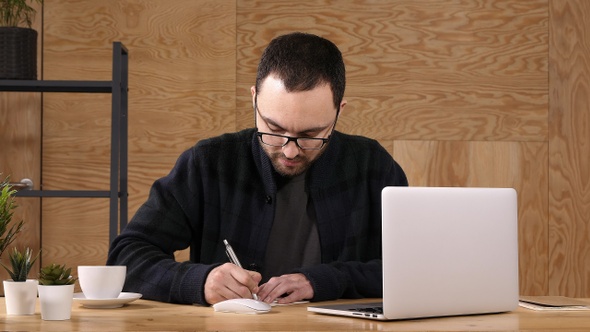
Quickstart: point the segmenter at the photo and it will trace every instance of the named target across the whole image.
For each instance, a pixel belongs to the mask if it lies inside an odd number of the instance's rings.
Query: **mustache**
[[[295,156],[297,157],[292,158],[288,158],[281,152],[276,152],[271,154],[272,159],[285,159],[295,161],[305,161],[307,160],[304,156],[300,155]]]

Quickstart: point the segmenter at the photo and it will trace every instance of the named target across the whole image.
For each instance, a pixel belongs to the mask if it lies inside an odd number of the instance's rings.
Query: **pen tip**
[[[228,241],[225,239],[224,238],[223,243],[226,245],[228,245]]]

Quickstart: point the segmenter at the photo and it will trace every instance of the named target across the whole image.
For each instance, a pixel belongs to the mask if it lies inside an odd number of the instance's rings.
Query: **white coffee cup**
[[[126,266],[78,266],[78,278],[81,289],[84,294],[85,298],[92,299],[109,299],[118,298],[122,290],[125,281],[126,273]]]

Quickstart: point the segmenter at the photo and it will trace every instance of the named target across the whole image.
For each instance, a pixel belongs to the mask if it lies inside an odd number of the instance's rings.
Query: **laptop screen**
[[[383,282],[383,311],[376,314],[373,302],[367,312],[359,311],[365,304],[311,307],[307,310],[323,313],[384,320],[501,312],[514,310],[518,305],[518,254],[517,193],[511,188],[420,187],[385,187],[382,192]]]

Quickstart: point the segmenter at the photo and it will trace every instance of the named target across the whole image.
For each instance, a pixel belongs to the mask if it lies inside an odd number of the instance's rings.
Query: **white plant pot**
[[[39,298],[41,306],[41,318],[44,320],[70,320],[72,307],[74,290],[74,284],[70,285],[38,285]]]
[[[35,312],[35,308],[37,296],[38,279],[28,279],[23,282],[16,282],[12,280],[4,280],[3,282],[7,315],[33,315]]]

